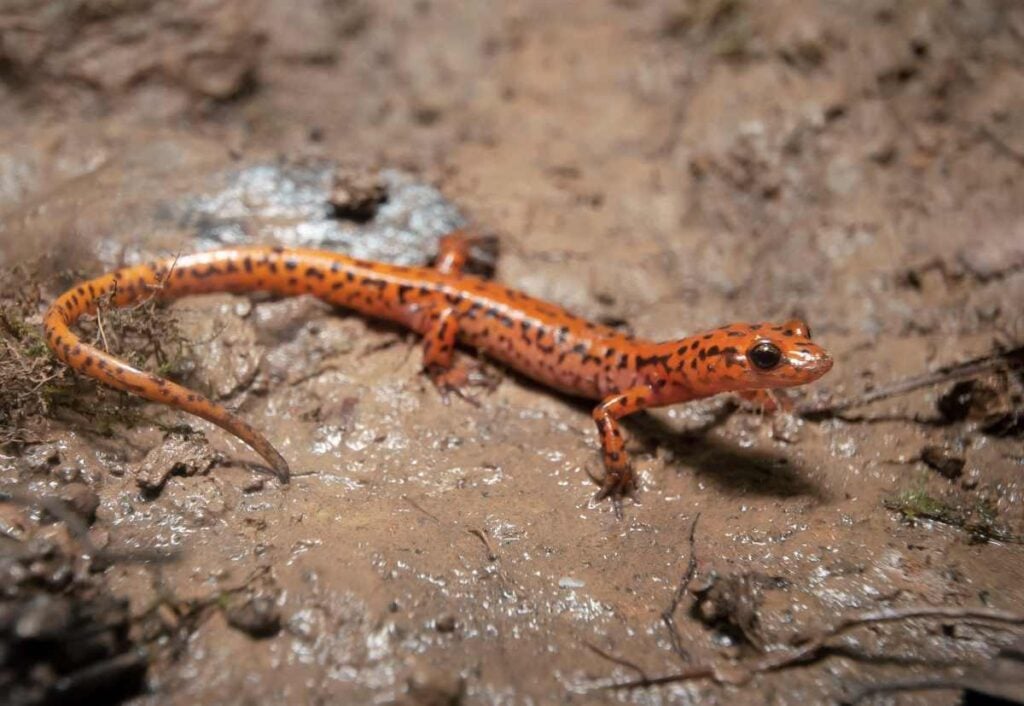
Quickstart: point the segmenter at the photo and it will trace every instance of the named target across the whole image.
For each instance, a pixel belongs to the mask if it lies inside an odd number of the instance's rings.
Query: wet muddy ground
[[[1024,465],[1021,361],[1024,321],[1024,6],[1011,0],[871,2],[697,0],[686,2],[317,2],[128,3],[85,0],[69,3],[6,2],[0,9],[0,207],[3,401],[0,413],[0,684],[16,703],[78,699],[96,691],[137,704],[244,703],[548,704],[978,703],[979,694],[1024,695]],[[588,408],[505,372],[495,391],[445,404],[422,374],[416,338],[307,300],[212,295],[88,322],[86,335],[227,403],[268,434],[297,472],[288,487],[261,473],[249,448],[205,422],[95,388],[56,366],[35,334],[45,303],[76,279],[144,258],[249,241],[322,247],[405,264],[428,261],[442,232],[466,221],[500,237],[497,279],[591,317],[661,340],[732,321],[805,318],[837,363],[825,379],[797,393],[805,411],[939,370],[926,385],[836,414],[759,416],[722,399],[644,414],[626,423],[642,489],[617,520],[608,503],[592,504],[598,447]],[[962,376],[942,368],[983,357]]]

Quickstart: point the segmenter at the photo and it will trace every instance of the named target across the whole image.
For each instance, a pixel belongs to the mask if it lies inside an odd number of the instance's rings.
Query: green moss
[[[138,398],[106,387],[89,378],[76,374],[55,358],[46,345],[39,322],[50,300],[42,285],[38,267],[21,266],[0,270],[0,388],[5,392],[0,399],[0,447],[10,447],[34,441],[37,437],[34,431],[44,418],[66,418],[71,412],[77,425],[97,434],[110,435],[119,426],[131,426],[145,420]],[[78,327],[83,340],[100,348],[110,345],[111,353],[120,356],[136,367],[156,370],[164,377],[186,368],[185,344],[178,332],[177,321],[170,312],[150,301],[123,309],[101,308],[103,323],[102,333],[95,319],[84,319]]]
[[[972,498],[970,502],[950,502],[933,496],[923,489],[905,491],[883,502],[888,509],[898,512],[906,521],[929,520],[955,527],[968,533],[973,542],[997,541],[1018,543],[1022,541],[1021,537],[1015,535],[998,521],[998,513],[991,501],[983,498]]]

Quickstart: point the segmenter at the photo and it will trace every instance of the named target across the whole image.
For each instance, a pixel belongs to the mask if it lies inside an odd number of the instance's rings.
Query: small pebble
[[[95,520],[100,501],[98,494],[90,487],[84,483],[72,482],[62,487],[59,491],[59,497],[77,514],[90,524]]]
[[[259,638],[275,636],[279,631],[281,626],[281,619],[280,612],[273,597],[266,595],[257,594],[246,598],[240,602],[229,605],[225,612],[225,616],[229,625],[253,637]]]
[[[923,448],[920,455],[922,461],[948,479],[955,480],[962,475],[965,462],[964,458],[942,447],[930,445]]]
[[[455,616],[451,615],[446,615],[439,618],[435,621],[435,627],[438,632],[445,633],[450,633],[454,632],[457,626],[457,622]]]

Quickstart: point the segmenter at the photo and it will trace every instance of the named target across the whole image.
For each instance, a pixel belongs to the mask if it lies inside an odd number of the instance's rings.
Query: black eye
[[[782,358],[782,352],[777,346],[769,342],[763,341],[752,347],[748,352],[748,357],[755,367],[764,370],[770,370],[778,366]]]

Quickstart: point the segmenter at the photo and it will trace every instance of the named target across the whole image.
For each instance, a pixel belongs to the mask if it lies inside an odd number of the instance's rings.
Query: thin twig
[[[820,419],[832,417],[849,409],[910,392],[921,388],[970,378],[1006,366],[1009,370],[1024,367],[1024,345],[1009,350],[992,354],[966,361],[943,366],[932,372],[903,379],[852,398],[822,405],[802,405],[797,407],[796,414],[805,418]]]
[[[844,618],[835,625],[812,636],[802,644],[795,648],[729,665],[721,669],[714,665],[697,665],[673,674],[610,684],[601,689],[632,689],[709,678],[721,683],[742,683],[756,674],[780,670],[819,659],[828,652],[828,641],[852,629],[866,625],[920,618],[947,618],[965,621],[975,620],[1024,626],[1024,614],[983,608],[971,608],[920,606],[914,607],[881,610],[851,615]]]
[[[37,495],[9,485],[0,487],[0,500],[7,500],[26,507],[39,507],[65,524],[69,532],[78,542],[84,554],[95,560],[116,563],[136,562],[141,563],[175,561],[178,557],[176,552],[159,552],[151,550],[114,550],[96,547],[90,538],[88,525],[82,517],[68,506],[63,499],[53,496]]]
[[[697,560],[695,550],[695,533],[700,514],[699,512],[691,523],[688,535],[689,555],[687,567],[678,584],[669,607],[664,610],[661,617],[668,631],[672,648],[683,662],[690,662],[691,658],[688,652],[683,646],[674,618],[675,613],[686,594],[687,588],[694,576],[697,565]]]
[[[439,524],[442,521],[436,516],[428,511],[407,495],[403,495],[402,499],[415,509]]]
[[[486,535],[482,530],[474,528],[468,528],[467,531],[478,538],[482,542],[486,549],[488,554],[487,555],[488,561],[496,561],[498,557],[494,551]]]
[[[600,648],[596,645],[588,641],[584,641],[583,644],[594,653],[606,660],[637,672],[642,680],[649,681],[649,678],[644,670],[636,664],[624,658],[613,655]]]

